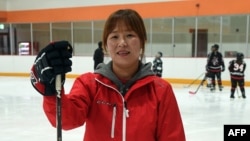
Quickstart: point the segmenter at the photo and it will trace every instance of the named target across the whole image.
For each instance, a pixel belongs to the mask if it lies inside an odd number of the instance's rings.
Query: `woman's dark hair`
[[[106,48],[107,46],[107,39],[109,35],[114,29],[117,25],[119,29],[119,26],[126,25],[128,29],[132,30],[132,31],[136,32],[140,39],[142,52],[141,53],[141,59],[144,55],[145,47],[145,43],[147,39],[147,36],[145,26],[141,16],[134,10],[130,9],[120,9],[111,14],[106,21],[104,28],[103,35],[103,43],[104,51],[107,52]]]

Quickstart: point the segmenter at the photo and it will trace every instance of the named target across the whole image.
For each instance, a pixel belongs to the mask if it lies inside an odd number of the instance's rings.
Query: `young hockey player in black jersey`
[[[162,77],[163,65],[163,63],[161,59],[162,55],[162,52],[158,52],[156,55],[154,61],[153,59],[153,64],[152,69],[156,76]]]
[[[246,68],[246,64],[243,60],[244,58],[244,54],[242,53],[237,53],[236,57],[236,61],[235,59],[230,61],[229,63],[229,67],[228,68],[230,73],[231,79],[231,93],[230,98],[232,99],[234,98],[235,88],[236,90],[238,85],[240,88],[241,94],[242,92],[242,97],[245,98],[246,98],[244,84],[245,83],[244,78],[244,72]]]
[[[218,51],[219,47],[220,46],[216,44],[212,46],[212,52],[208,54],[207,62],[206,67],[206,69],[209,75],[210,78],[211,76],[211,86],[210,90],[213,91],[215,90],[216,82],[215,78],[216,79],[217,77],[217,83],[219,87],[220,92],[221,91],[223,87],[222,84],[221,75],[221,71],[222,73],[225,69],[224,61],[223,59],[223,55]]]

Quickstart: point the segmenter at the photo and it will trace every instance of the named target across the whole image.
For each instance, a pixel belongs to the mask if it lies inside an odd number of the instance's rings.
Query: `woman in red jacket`
[[[103,35],[103,44],[104,50],[109,54],[112,59],[108,64],[103,64],[98,66],[94,73],[91,72],[83,74],[76,79],[69,94],[65,94],[63,89],[61,93],[62,113],[62,128],[65,130],[73,129],[86,124],[86,131],[84,137],[84,141],[185,141],[185,137],[183,125],[180,113],[172,87],[168,82],[154,75],[151,69],[151,63],[143,64],[140,60],[144,54],[146,38],[146,32],[142,18],[137,12],[131,9],[122,9],[116,11],[110,15],[105,24]],[[31,75],[31,80],[32,84],[44,97],[44,110],[49,120],[53,126],[56,126],[56,101],[55,78],[57,74],[64,74],[70,71],[72,63],[70,59],[72,56],[72,49],[70,44],[66,41],[59,41],[50,44],[39,53],[32,68]],[[65,75],[62,75],[62,83],[65,79]]]

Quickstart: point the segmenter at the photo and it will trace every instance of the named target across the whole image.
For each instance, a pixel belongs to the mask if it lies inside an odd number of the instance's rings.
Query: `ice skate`
[[[245,94],[244,94],[242,94],[242,98],[244,98],[245,100],[246,96]]]
[[[222,85],[219,85],[219,90],[222,91],[223,87]]]
[[[235,100],[233,99],[235,98],[233,94],[231,94],[230,97],[231,100]]]
[[[211,92],[215,92],[215,87],[213,86],[211,86],[210,90]]]

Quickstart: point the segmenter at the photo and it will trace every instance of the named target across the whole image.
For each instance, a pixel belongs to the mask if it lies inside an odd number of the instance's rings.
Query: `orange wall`
[[[0,11],[0,22],[5,21],[6,21],[7,16],[7,12],[5,11]]]
[[[37,10],[15,11],[0,11],[0,22],[14,23],[29,22],[45,22],[68,21],[72,21],[95,20],[102,20],[106,19],[109,14],[115,10],[122,8],[132,8],[138,11],[144,18],[167,17],[191,16],[195,16],[197,15],[201,16],[208,15],[225,15],[246,14],[250,14],[250,0],[238,0],[240,1],[232,0],[187,0],[183,1],[166,2],[150,3],[134,4],[118,5],[102,6],[82,7],[68,8],[46,9]],[[198,9],[195,5],[199,4]]]

